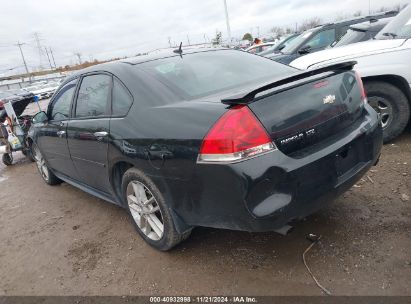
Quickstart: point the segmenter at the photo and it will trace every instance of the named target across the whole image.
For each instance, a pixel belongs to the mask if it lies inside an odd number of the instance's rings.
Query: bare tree
[[[356,17],[360,17],[362,15],[362,11],[360,10],[358,10],[352,14],[354,15],[352,16]]]
[[[315,27],[321,24],[322,22],[322,20],[321,19],[317,17],[313,17],[313,18],[308,19],[302,22],[302,23],[299,27],[299,31],[304,31]]]
[[[273,26],[275,27],[272,27],[270,31],[276,39],[277,38],[283,36],[285,32],[283,28],[278,26]]]

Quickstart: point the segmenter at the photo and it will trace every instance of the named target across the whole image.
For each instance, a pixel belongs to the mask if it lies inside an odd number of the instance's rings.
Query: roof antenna
[[[173,52],[181,55],[179,56],[182,57],[182,51],[183,53],[182,48],[182,42],[180,42],[180,45],[178,49],[174,49]]]

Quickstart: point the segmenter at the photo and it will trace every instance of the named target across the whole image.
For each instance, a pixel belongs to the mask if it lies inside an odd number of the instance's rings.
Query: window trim
[[[72,116],[72,107],[77,94],[78,87],[79,81],[79,77],[74,77],[70,79],[69,79],[63,83],[56,93],[54,94],[53,95],[52,99],[51,99],[47,108],[47,117],[49,118],[49,122],[53,123],[54,122],[62,122],[70,120]],[[57,98],[58,98],[60,93],[70,82],[74,81],[75,80],[76,81],[75,88],[73,95],[70,102],[69,111],[67,119],[60,120],[52,119],[52,115],[51,117],[53,107]]]
[[[86,120],[106,118],[110,118],[111,116],[111,108],[113,84],[113,74],[110,73],[105,71],[95,71],[86,73],[80,75],[75,94],[75,99],[73,103],[72,101],[72,108],[71,106],[70,116],[71,120]],[[94,116],[92,116],[76,117],[76,109],[78,98],[79,91],[84,78],[89,76],[93,76],[96,75],[106,75],[110,77],[109,93],[107,97],[105,113],[104,115]]]
[[[114,75],[112,75],[112,84],[110,100],[110,117],[115,118],[123,118],[127,116],[131,109],[134,104],[134,97],[133,95],[127,87],[119,78]],[[113,100],[114,86],[114,82],[116,79],[125,90],[131,99],[132,102],[129,108],[125,114],[123,115],[113,115]]]

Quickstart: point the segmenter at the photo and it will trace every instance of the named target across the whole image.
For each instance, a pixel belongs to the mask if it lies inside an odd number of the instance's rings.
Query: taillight
[[[271,139],[264,128],[247,106],[243,105],[238,105],[228,110],[213,126],[203,140],[198,159],[199,163],[235,162],[250,158],[274,150],[275,146]]]
[[[356,71],[355,70],[356,79],[358,84],[360,88],[361,94],[361,98],[364,103],[365,103],[369,102],[367,101],[367,97],[364,86],[363,82],[358,72]]]

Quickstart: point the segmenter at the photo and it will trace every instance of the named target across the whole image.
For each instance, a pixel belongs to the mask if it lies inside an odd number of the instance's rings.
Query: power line
[[[51,47],[49,47],[52,59],[53,59],[54,67],[57,68],[54,57]]]
[[[35,31],[34,36],[36,43],[39,53],[39,56],[40,64],[39,68],[42,69],[42,48],[40,42],[39,34],[36,32]]]
[[[45,49],[48,60],[50,67],[50,69],[53,69],[53,67],[51,63],[47,48],[48,47],[44,47],[44,49]]]

